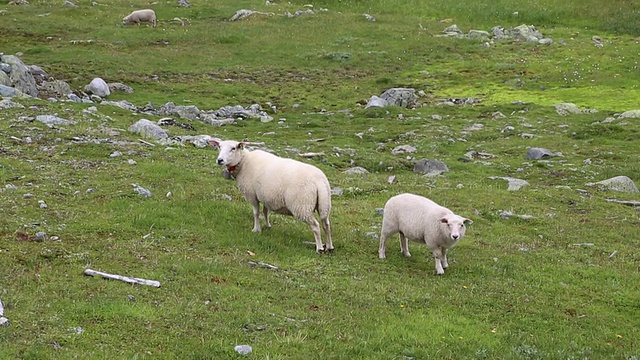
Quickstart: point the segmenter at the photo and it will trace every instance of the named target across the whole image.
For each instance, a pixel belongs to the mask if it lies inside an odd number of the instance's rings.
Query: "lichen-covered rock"
[[[38,90],[36,86],[36,82],[28,67],[16,56],[12,55],[2,55],[1,61],[11,66],[11,71],[9,74],[13,87],[30,96],[37,97],[39,94]]]
[[[155,123],[149,120],[145,119],[141,119],[129,127],[128,130],[130,132],[142,135],[147,138],[162,139],[168,138],[167,132]]]
[[[443,162],[437,160],[421,159],[414,164],[413,172],[424,174],[430,176],[435,176],[450,170]]]
[[[629,110],[631,111],[627,111],[619,115],[619,118],[640,118],[640,110]]]
[[[413,88],[392,88],[385,91],[380,97],[386,101],[390,105],[392,105],[409,108],[415,106],[417,102],[418,98]]]
[[[604,180],[594,183],[587,183],[586,186],[596,186],[604,190],[616,191],[625,192],[635,193],[639,192],[639,191],[634,182],[629,177],[625,176],[617,176],[612,178]]]
[[[69,84],[64,81],[58,80],[54,80],[52,81],[44,81],[41,85],[41,90],[61,96],[65,96],[72,93],[72,90]]]
[[[524,155],[525,159],[530,159],[539,160],[545,158],[557,156],[557,154],[543,148],[530,148],[526,154]]]

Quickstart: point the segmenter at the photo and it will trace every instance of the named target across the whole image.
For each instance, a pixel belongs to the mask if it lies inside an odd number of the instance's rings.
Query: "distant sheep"
[[[146,9],[142,10],[138,10],[134,11],[128,15],[123,18],[123,25],[135,24],[139,25],[142,22],[148,22],[153,26],[151,27],[156,27],[157,23],[155,11],[151,9]]]
[[[291,215],[309,225],[314,235],[317,252],[333,250],[330,226],[331,196],[331,189],[327,178],[323,172],[315,166],[294,160],[280,157],[261,150],[248,151],[245,147],[246,143],[234,141],[218,141],[212,140],[208,143],[215,148],[220,149],[216,164],[226,167],[226,171],[230,177],[235,178],[240,191],[253,207],[254,223],[253,232],[261,232],[259,215],[262,202],[266,228],[272,227],[269,221],[269,211],[286,215]],[[326,247],[322,243],[320,225],[325,233]],[[316,210],[320,218],[320,223],[315,218]]]
[[[386,241],[389,236],[400,233],[401,253],[409,258],[408,240],[424,242],[432,252],[435,259],[436,274],[443,275],[445,269],[449,267],[446,254],[447,250],[454,246],[465,234],[466,226],[472,224],[472,220],[462,217],[424,197],[412,194],[406,193],[391,197],[384,206],[383,219],[379,248],[379,258],[384,260]]]

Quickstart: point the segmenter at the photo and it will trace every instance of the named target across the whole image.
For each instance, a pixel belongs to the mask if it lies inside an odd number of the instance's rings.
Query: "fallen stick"
[[[254,266],[263,267],[268,268],[273,270],[277,270],[278,268],[277,266],[262,262],[260,262],[248,261],[248,264]]]
[[[4,316],[4,307],[1,300],[0,301],[0,326],[9,326],[9,319]]]
[[[298,155],[305,158],[310,158],[314,157],[323,156],[325,155],[324,152],[311,152],[307,153],[303,153]]]
[[[110,274],[90,269],[85,269],[84,272],[85,275],[93,276],[97,275],[105,278],[119,280],[129,283],[133,284],[150,285],[148,286],[160,287],[161,285],[159,281],[143,279],[139,278],[134,278],[118,275]]]

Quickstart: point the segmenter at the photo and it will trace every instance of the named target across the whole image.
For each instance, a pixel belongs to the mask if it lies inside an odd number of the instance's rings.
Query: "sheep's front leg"
[[[253,208],[254,224],[254,228],[253,226],[252,232],[261,232],[260,220],[259,218],[260,210],[259,203],[254,203],[256,204],[252,204]]]
[[[436,274],[439,275],[443,275],[444,271],[442,261],[443,256],[442,252],[439,247],[434,249],[432,249],[432,252],[435,260],[435,264]]]
[[[445,248],[441,248],[442,255],[441,260],[442,265],[443,269],[447,269],[449,266],[447,258],[447,253],[446,255],[447,249]]]

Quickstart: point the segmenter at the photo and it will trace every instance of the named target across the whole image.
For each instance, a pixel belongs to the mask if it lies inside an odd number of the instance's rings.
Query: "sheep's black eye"
[[[232,147],[231,150],[231,151],[235,151],[236,149],[236,147]]]

